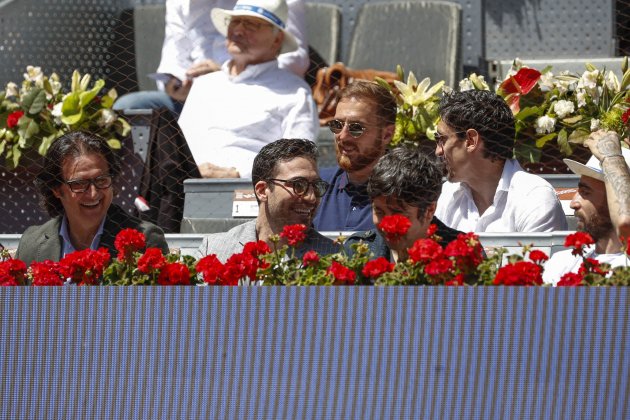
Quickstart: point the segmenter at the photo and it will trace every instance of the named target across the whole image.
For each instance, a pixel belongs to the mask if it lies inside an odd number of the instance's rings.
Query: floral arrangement
[[[384,258],[372,258],[365,243],[353,244],[351,255],[345,252],[322,256],[311,250],[298,259],[296,249],[306,238],[306,225],[291,225],[284,228],[283,232],[272,239],[272,247],[262,241],[246,243],[241,253],[234,254],[224,264],[213,254],[198,259],[173,253],[164,256],[159,248],[146,248],[145,235],[132,229],[124,229],[116,236],[115,245],[117,254],[114,260],[106,249],[77,251],[64,257],[59,262],[45,261],[32,263],[29,268],[21,261],[9,257],[6,251],[0,255],[0,286],[15,286],[29,284],[36,286],[87,285],[220,285],[230,286],[255,284],[270,285],[444,285],[449,286],[478,285],[534,286],[543,285],[542,276],[547,255],[529,245],[524,247],[522,255],[511,255],[504,258],[507,250],[499,249],[489,258],[485,257],[478,237],[472,233],[462,234],[444,247],[440,246],[434,224],[429,228],[426,238],[418,239],[408,250],[408,258],[395,264]],[[573,253],[584,258],[578,273],[568,273],[559,280],[558,286],[630,286],[630,266],[612,268],[585,257],[585,248],[595,242],[587,233],[578,232],[566,237],[565,246],[573,248]],[[404,235],[409,227],[402,215],[383,217],[379,227],[385,235]],[[278,246],[282,237],[288,244]]]
[[[101,78],[90,86],[91,76],[87,74],[81,76],[77,70],[72,74],[71,91],[64,93],[58,75],[54,73],[47,77],[39,67],[28,66],[21,87],[12,82],[8,83],[5,90],[0,92],[0,157],[4,156],[6,166],[9,170],[17,167],[24,152],[30,149],[36,150],[40,155],[44,156],[52,142],[61,135],[73,130],[86,130],[100,135],[107,139],[111,148],[120,149],[121,145],[120,139],[128,135],[131,126],[111,108],[117,97],[117,92],[113,88],[100,97],[105,84]]]
[[[602,128],[617,132],[623,138],[630,138],[630,73],[627,56],[622,63],[622,80],[618,79],[614,72],[598,69],[589,63],[581,75],[563,71],[554,74],[551,67],[540,70],[527,67],[519,59],[515,60],[508,75],[495,89],[496,93],[504,98],[514,113],[516,124],[516,137],[515,156],[522,161],[539,162],[544,145],[555,143],[565,156],[572,155],[575,145],[581,145],[592,132]],[[438,107],[441,94],[452,90],[441,81],[431,87],[430,79],[425,78],[419,84],[414,74],[410,71],[406,84],[396,80],[394,89],[383,80],[376,80],[395,95],[398,105],[396,127],[392,145],[408,142],[419,144],[428,139],[433,140],[439,118]],[[482,76],[474,73],[459,82],[458,90],[463,91],[472,89],[483,90],[492,90]],[[398,66],[398,78],[404,80],[404,71]]]

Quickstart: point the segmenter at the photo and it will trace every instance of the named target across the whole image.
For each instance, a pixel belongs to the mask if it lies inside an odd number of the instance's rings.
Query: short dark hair
[[[471,128],[479,132],[484,142],[484,157],[494,160],[512,159],[515,139],[515,120],[511,110],[503,98],[491,91],[473,89],[461,92],[454,91],[442,97],[439,108],[440,116],[443,122],[457,131],[463,131]]]
[[[402,146],[392,149],[378,160],[369,178],[367,187],[369,196],[372,200],[381,196],[394,198],[409,205],[419,208],[423,212],[431,202],[436,202],[441,192],[442,187],[443,169],[440,163],[433,157],[428,155],[415,146]]]
[[[109,173],[115,181],[121,172],[121,159],[117,152],[111,149],[106,140],[95,134],[82,131],[75,131],[63,135],[52,143],[44,159],[43,167],[34,181],[40,195],[40,204],[52,218],[64,213],[64,209],[60,200],[54,195],[53,190],[60,186],[64,181],[63,176],[63,165],[66,159],[91,154],[101,155],[107,161],[109,168]]]
[[[277,163],[281,161],[288,161],[298,157],[302,157],[311,160],[317,165],[318,153],[318,149],[314,142],[304,139],[285,139],[283,138],[266,145],[262,148],[254,159],[252,171],[252,183],[254,188],[259,181],[263,181],[274,177]]]
[[[389,90],[377,83],[363,80],[357,80],[340,90],[338,94],[338,101],[351,98],[355,98],[367,102],[371,102],[376,108],[376,113],[379,119],[379,125],[382,127],[395,124],[396,120],[397,108],[396,100]]]

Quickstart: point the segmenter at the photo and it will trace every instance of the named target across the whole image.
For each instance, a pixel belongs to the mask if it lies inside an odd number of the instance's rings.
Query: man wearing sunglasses
[[[302,257],[308,250],[314,250],[322,256],[340,251],[331,240],[316,232],[312,226],[312,222],[321,198],[329,186],[320,178],[317,167],[317,147],[312,141],[299,139],[281,139],[263,147],[254,160],[252,172],[252,182],[259,206],[259,211],[256,219],[235,227],[227,232],[207,235],[199,249],[199,257],[214,254],[224,263],[233,254],[243,251],[244,243],[261,240],[272,246],[271,236],[280,234],[286,225],[302,224],[308,227],[306,240],[296,249],[298,257]],[[282,237],[279,245],[286,243]]]
[[[212,22],[219,32],[227,37],[227,52],[231,58],[223,64],[221,70],[198,77],[193,84],[178,121],[202,176],[206,178],[250,178],[253,159],[262,147],[279,138],[300,138],[315,139],[319,130],[317,111],[310,88],[303,79],[290,72],[279,67],[278,55],[298,50],[298,40],[287,30],[288,8],[285,0],[238,0],[232,10],[215,8],[211,12]]]
[[[492,91],[469,90],[444,95],[440,104],[441,120],[438,124],[436,136],[436,155],[442,159],[447,171],[447,181],[444,185],[437,205],[436,216],[450,227],[467,232],[541,232],[567,229],[567,220],[554,188],[542,178],[524,171],[516,160],[512,159],[515,137],[515,124],[512,112],[504,100]]]
[[[396,115],[396,104],[394,98],[387,89],[373,82],[357,81],[343,88],[340,93],[334,119],[328,124],[335,137],[335,144],[338,166],[322,170],[322,177],[332,185],[324,196],[314,223],[318,231],[356,231],[374,228],[369,197],[367,193],[367,180],[380,157],[384,155],[393,135]]]

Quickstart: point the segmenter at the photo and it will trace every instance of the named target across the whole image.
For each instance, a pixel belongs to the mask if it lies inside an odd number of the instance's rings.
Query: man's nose
[[[579,209],[581,205],[580,200],[580,196],[578,192],[576,192],[573,196],[571,200],[569,205],[571,209]]]

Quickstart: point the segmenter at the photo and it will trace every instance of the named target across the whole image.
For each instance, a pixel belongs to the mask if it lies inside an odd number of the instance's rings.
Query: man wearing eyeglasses
[[[298,46],[296,39],[286,28],[288,10],[285,0],[238,0],[233,10],[214,8],[211,15],[214,26],[227,38],[227,50],[231,58],[222,65],[221,70],[197,78],[190,91],[178,122],[181,128],[202,176],[208,178],[250,178],[253,158],[263,146],[279,138],[300,138],[315,139],[319,130],[317,111],[309,86],[300,77],[279,67],[277,58],[280,53],[295,51]]]
[[[311,249],[322,255],[332,254],[339,250],[332,241],[315,231],[311,225],[321,197],[328,188],[328,184],[320,178],[317,167],[317,148],[312,141],[300,139],[281,139],[263,147],[254,160],[252,172],[252,182],[260,210],[256,219],[235,227],[227,232],[207,235],[199,249],[199,257],[214,254],[223,262],[236,253],[242,252],[245,243],[262,240],[273,246],[271,236],[280,234],[286,225],[302,224],[308,227],[306,240],[296,249],[298,258]],[[280,246],[284,245],[286,240],[281,237]]]
[[[394,98],[387,89],[373,82],[357,81],[343,88],[340,93],[334,119],[328,124],[335,137],[335,145],[338,167],[322,170],[322,178],[332,184],[324,196],[314,223],[318,231],[362,231],[374,228],[369,197],[367,191],[367,181],[379,158],[384,155],[393,135],[396,115],[396,104]]]
[[[37,177],[36,182],[41,198],[41,202],[52,219],[42,225],[29,227],[21,237],[16,256],[30,266],[30,262],[49,260],[58,261],[63,257],[75,251],[105,247],[114,255],[116,251],[114,243],[116,235],[123,229],[130,228],[140,231],[145,235],[147,247],[159,247],[164,253],[168,253],[168,247],[162,230],[149,222],[142,221],[126,213],[123,209],[112,203],[114,195],[113,181],[119,176],[121,169],[120,156],[112,150],[104,139],[87,132],[71,132],[54,141],[46,155],[41,173]]]
[[[512,112],[504,100],[491,91],[470,90],[445,94],[440,104],[441,120],[438,124],[436,136],[436,155],[442,159],[447,171],[447,181],[444,185],[437,205],[436,216],[450,227],[464,232],[541,232],[567,229],[567,219],[553,187],[542,178],[524,171],[516,160],[512,159],[515,137],[515,124]]]

